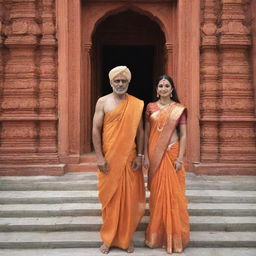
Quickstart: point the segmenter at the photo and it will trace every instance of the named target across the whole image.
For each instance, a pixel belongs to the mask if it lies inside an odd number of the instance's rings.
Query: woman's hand
[[[182,166],[182,162],[176,159],[174,162],[174,167],[176,171],[179,171],[180,170]]]
[[[147,178],[147,183],[146,188],[147,186],[148,191],[150,191],[151,181],[151,177],[152,179],[150,171],[148,171]]]
[[[143,161],[143,166],[147,171],[149,168],[149,161],[148,157],[145,157]]]

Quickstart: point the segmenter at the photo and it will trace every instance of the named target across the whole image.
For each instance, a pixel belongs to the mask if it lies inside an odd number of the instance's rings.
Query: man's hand
[[[97,160],[97,165],[100,171],[106,174],[108,173],[108,168],[107,163],[105,159],[102,160],[98,161]]]
[[[132,169],[134,169],[136,171],[141,169],[142,165],[142,157],[141,156],[137,156],[132,162],[132,166],[131,164]]]

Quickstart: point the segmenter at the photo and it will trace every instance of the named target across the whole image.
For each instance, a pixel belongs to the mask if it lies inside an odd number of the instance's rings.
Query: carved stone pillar
[[[244,163],[256,164],[255,125],[254,99],[253,94],[252,73],[249,55],[249,51],[251,46],[251,35],[248,27],[245,21],[244,4],[247,4],[242,0],[221,0],[221,6],[222,10],[220,19],[221,25],[219,31],[220,63],[220,74],[221,98],[220,113],[221,117],[220,130],[220,162]]]
[[[200,173],[225,174],[251,174],[255,173],[256,162],[255,159],[256,150],[255,143],[255,121],[252,78],[252,69],[250,61],[249,53],[251,45],[251,36],[246,18],[245,11],[247,8],[248,2],[241,0],[204,0],[202,5],[201,46],[201,70],[200,74],[201,80],[200,100],[201,104],[201,164],[197,166],[196,172]]]
[[[55,26],[54,21],[54,0],[42,0],[40,8],[41,25],[42,29],[42,37],[40,43],[39,77],[40,78],[39,89],[39,110],[41,122],[40,123],[40,138],[39,152],[57,152],[57,90],[56,86],[57,82],[56,51]]]
[[[54,0],[7,0],[0,3],[4,3],[5,11],[5,27],[4,31],[5,35],[4,48],[5,52],[4,57],[4,81],[2,93],[1,116],[1,130],[0,161],[1,165],[0,170],[1,175],[59,174],[63,172],[64,165],[58,165],[57,144],[57,120],[56,69],[57,65],[56,58],[56,48],[54,16],[55,4]]]
[[[3,38],[4,14],[4,7],[3,0],[0,0],[0,117],[1,115],[1,109],[3,93],[3,86],[4,70],[3,47]],[[0,123],[0,137],[1,135],[1,121]],[[1,136],[0,138],[1,140]]]
[[[251,22],[252,43],[251,56],[252,67],[253,73],[252,79],[253,83],[254,91],[255,112],[255,116],[256,114],[256,11],[255,13],[256,7],[256,0],[247,1],[250,3],[247,13],[247,16],[249,20],[249,22]]]
[[[92,45],[90,44],[85,44],[84,47],[84,55],[82,56],[85,56],[84,71],[86,75],[85,85],[83,86],[85,90],[85,106],[84,106],[86,110],[85,115],[85,124],[87,128],[88,129],[84,129],[85,131],[85,151],[90,153],[91,149],[91,135],[92,125],[91,114],[92,109],[91,104],[92,104],[91,99],[92,92],[91,91],[91,53]]]
[[[37,37],[40,33],[39,27],[36,21],[36,17],[37,13],[35,0],[26,0],[22,1],[14,0],[11,5],[10,14],[10,19],[5,31],[7,37],[5,41],[5,45],[9,50],[8,58],[7,58],[5,70],[5,79],[3,92],[2,113],[1,117],[3,121],[2,143],[0,148],[2,152],[37,152],[38,135],[35,129],[35,122],[31,121],[37,116],[38,110],[38,86],[35,50],[37,46]],[[8,121],[4,122],[4,120],[11,120],[11,122]]]
[[[218,146],[219,142],[218,137],[218,89],[218,61],[217,38],[216,32],[217,30],[217,0],[203,0],[202,9],[201,40],[201,59],[200,82],[200,100],[201,104],[200,113],[201,117],[200,121],[201,125],[201,162],[214,162],[218,161]]]
[[[173,58],[173,45],[169,43],[166,43],[166,68],[167,72],[166,73],[171,75],[173,78],[174,74],[174,70],[175,70]]]

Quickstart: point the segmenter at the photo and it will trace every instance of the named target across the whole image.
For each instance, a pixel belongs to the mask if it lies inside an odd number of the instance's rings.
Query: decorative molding
[[[11,1],[0,1],[0,7],[6,7],[4,26],[2,30],[2,20],[0,11],[0,37],[5,39],[1,41],[6,50],[4,73],[4,83],[1,92],[2,97],[0,117],[1,127],[1,140],[0,149],[1,155],[8,154],[14,154],[13,158],[9,159],[9,164],[19,160],[15,154],[23,152],[26,156],[25,158],[30,159],[30,154],[39,152],[45,154],[57,152],[57,86],[57,50],[55,15],[55,0],[15,0]],[[1,82],[1,68],[2,66],[0,62],[0,84]],[[42,162],[39,157],[37,162]]]
[[[241,0],[203,0],[202,5],[201,44],[201,114],[200,122],[201,128],[201,160],[203,164],[209,162],[242,162],[247,161],[251,164],[256,155],[255,134],[255,124],[256,120],[255,111],[255,101],[253,95],[252,78],[252,69],[249,54],[251,43],[251,36],[250,29],[246,20],[245,8],[249,4]]]

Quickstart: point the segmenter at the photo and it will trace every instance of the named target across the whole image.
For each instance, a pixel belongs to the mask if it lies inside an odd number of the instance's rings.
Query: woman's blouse
[[[148,104],[146,110],[145,115],[147,120],[149,120],[149,118],[153,112],[160,110],[160,108],[158,104],[156,103],[158,102],[152,102]],[[187,124],[185,123],[187,123],[186,112],[185,110],[180,117],[177,123],[177,125]]]

